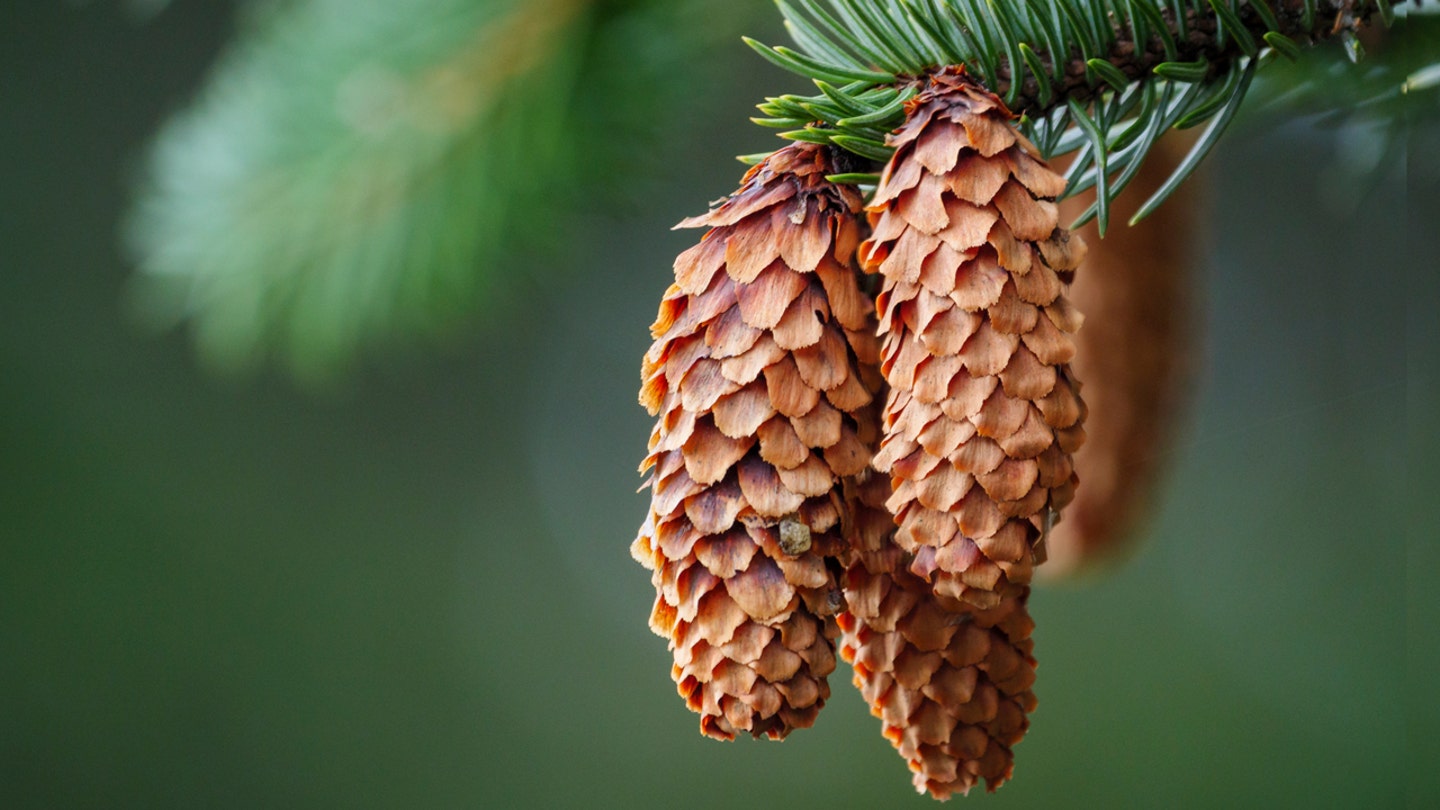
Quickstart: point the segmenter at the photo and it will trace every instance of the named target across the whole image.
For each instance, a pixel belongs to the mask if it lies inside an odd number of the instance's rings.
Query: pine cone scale
[[[1079,318],[1063,297],[1063,282],[1084,250],[1058,228],[1058,206],[1034,191],[1057,193],[1064,183],[1033,156],[1033,148],[1013,131],[1003,104],[952,70],[939,72],[909,106],[910,118],[891,140],[897,150],[868,209],[873,234],[859,252],[865,269],[882,277],[880,322],[891,330],[882,344],[882,369],[892,390],[883,420],[889,435],[874,464],[893,478],[890,505],[900,524],[896,542],[918,556],[913,569],[932,579],[938,594],[987,607],[1026,582],[1033,564],[1028,548],[1038,540],[1045,514],[1067,498],[1074,482],[1053,480],[1060,466],[1051,460],[1043,485],[1038,458],[1053,446],[1067,454],[1083,440],[1077,389],[1067,367]],[[1026,535],[1026,552],[1016,555],[1016,532]],[[988,541],[1013,522],[1003,542]]]
[[[642,369],[641,401],[658,419],[642,469],[651,469],[651,512],[631,551],[652,573],[657,594],[650,626],[670,643],[677,692],[700,717],[701,733],[726,740],[740,733],[778,738],[811,723],[830,692],[826,679],[834,667],[835,612],[841,607],[840,584],[825,560],[842,552],[843,480],[868,465],[870,451],[859,436],[875,434],[857,420],[873,396],[859,368],[861,354],[874,358],[873,305],[860,288],[850,257],[856,243],[857,196],[823,180],[832,170],[822,148],[802,144],[782,150],[751,171],[741,189],[707,214],[680,223],[711,229],[675,262],[675,280],[661,304]]]

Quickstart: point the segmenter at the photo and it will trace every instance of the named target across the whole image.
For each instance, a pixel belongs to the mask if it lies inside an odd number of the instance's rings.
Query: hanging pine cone
[[[867,467],[878,427],[855,417],[873,398],[879,375],[863,378],[860,366],[878,362],[872,300],[860,291],[852,259],[858,239],[858,195],[823,179],[834,170],[823,147],[800,143],[783,149],[747,173],[741,189],[710,213],[680,224],[711,227],[699,244],[680,255],[652,331],[656,340],[644,358],[641,402],[658,419],[642,471],[653,468],[651,511],[631,551],[651,571],[657,594],[650,626],[674,651],[673,678],[705,735],[728,740],[741,732],[778,739],[812,722],[829,693],[826,677],[834,668],[834,613],[842,606],[835,557],[844,550],[842,480]]]
[[[854,681],[875,715],[883,720],[883,734],[908,762],[916,789],[943,801],[954,793],[966,793],[983,778],[991,792],[1009,779],[1013,769],[1012,746],[1023,737],[1036,700],[1030,689],[1036,675],[1030,636],[1034,626],[1025,607],[1030,588],[1022,585],[986,611],[934,593],[931,587],[908,571],[912,556],[893,543],[894,524],[884,504],[891,492],[889,477],[868,471],[855,478],[850,491],[854,516],[851,540],[855,547],[843,581],[848,608],[839,617],[842,656],[854,667]]]
[[[907,105],[907,122],[890,138],[895,150],[868,209],[873,233],[859,251],[865,270],[884,276],[879,296],[882,367],[891,389],[884,411],[885,436],[874,466],[890,474],[894,491],[888,503],[898,523],[896,543],[915,555],[911,569],[942,594],[988,610],[1021,593],[1031,576],[1037,542],[1052,515],[1072,499],[1076,481],[1070,457],[1083,441],[1084,406],[1068,366],[1081,318],[1062,293],[1084,253],[1083,243],[1058,227],[1056,197],[1066,186],[1009,123],[1011,116],[999,99],[968,81],[960,68],[947,68]]]
[[[1074,369],[1086,382],[1086,401],[1093,413],[1086,423],[1087,441],[1074,457],[1076,470],[1086,483],[1046,541],[1049,560],[1042,570],[1046,578],[1071,575],[1124,555],[1148,511],[1170,455],[1167,451],[1177,429],[1197,364],[1194,303],[1191,287],[1198,261],[1196,186],[1198,178],[1192,178],[1152,214],[1132,227],[1112,228],[1106,238],[1093,240],[1085,271],[1068,290],[1072,300],[1090,317],[1087,327],[1079,333]],[[1167,136],[1152,151],[1112,210],[1112,218],[1124,221],[1172,175],[1195,141],[1192,130]],[[1079,217],[1088,201],[1072,198],[1061,205],[1061,218]]]

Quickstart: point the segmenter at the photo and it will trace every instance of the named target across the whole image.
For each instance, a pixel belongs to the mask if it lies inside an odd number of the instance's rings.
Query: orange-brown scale
[[[1020,594],[1044,552],[1037,546],[1048,522],[1072,499],[1076,482],[1071,456],[1083,441],[1085,408],[1069,366],[1081,317],[1064,296],[1065,287],[1084,254],[1084,243],[1059,228],[1055,198],[1066,186],[1009,123],[1011,116],[999,99],[969,82],[957,68],[932,75],[929,86],[907,105],[908,120],[890,139],[896,150],[867,209],[873,233],[859,248],[863,268],[884,278],[877,302],[882,340],[881,368],[891,389],[884,407],[884,437],[874,465],[891,476],[892,491],[887,503],[898,525],[895,541],[914,556],[910,569],[942,595],[986,610]]]
[[[908,570],[913,556],[891,542],[895,528],[884,505],[891,487],[883,474],[866,472],[852,481],[850,492],[854,523],[850,535],[854,548],[843,582],[848,607],[839,617],[842,656],[854,667],[854,681],[875,715],[882,720],[884,734],[909,765],[916,789],[943,800],[955,793],[965,794],[982,780],[991,792],[1010,778],[1013,770],[1012,748],[1023,736],[1036,701],[1031,690],[1035,673],[1031,636],[1033,624],[1026,609],[1029,586],[1021,586],[985,610],[937,594]]]
[[[836,558],[845,548],[840,525],[848,519],[841,482],[866,467],[878,435],[875,419],[857,420],[857,413],[871,404],[879,379],[861,368],[878,362],[873,301],[859,289],[853,258],[858,238],[858,196],[823,179],[833,171],[825,148],[801,143],[781,150],[747,173],[742,188],[713,211],[680,224],[710,228],[698,244],[680,255],[652,331],[655,341],[643,360],[641,401],[658,419],[642,469],[651,471],[652,506],[631,553],[653,573],[657,594],[650,625],[674,651],[673,677],[688,706],[701,715],[701,732],[725,740],[741,733],[777,738],[811,724],[829,693],[826,677],[834,668],[834,613],[842,606]]]

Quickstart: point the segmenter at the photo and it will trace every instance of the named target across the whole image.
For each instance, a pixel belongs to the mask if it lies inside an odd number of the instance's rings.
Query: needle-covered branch
[[[809,97],[790,95],[768,98],[756,123],[789,130],[782,135],[795,140],[835,144],[877,164],[889,158],[888,134],[905,119],[905,102],[920,78],[946,65],[959,65],[1004,101],[1047,159],[1073,153],[1065,197],[1095,188],[1095,203],[1075,224],[1097,218],[1102,234],[1108,224],[1110,202],[1124,189],[1164,130],[1210,124],[1173,177],[1137,212],[1136,220],[1154,210],[1202,160],[1230,122],[1244,98],[1257,68],[1277,55],[1293,59],[1306,46],[1339,37],[1353,56],[1360,54],[1356,32],[1377,15],[1388,25],[1394,15],[1387,0],[1062,0],[1000,3],[992,0],[888,0],[874,4],[847,0],[779,0],[778,4],[800,51],[746,41],[768,60],[814,80],[821,94]]]

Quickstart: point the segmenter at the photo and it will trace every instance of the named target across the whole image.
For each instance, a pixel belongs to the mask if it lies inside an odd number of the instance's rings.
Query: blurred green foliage
[[[1402,5],[1399,23],[1389,30],[1369,32],[1364,60],[1358,65],[1352,63],[1341,48],[1320,48],[1307,50],[1294,62],[1279,60],[1263,74],[1248,116],[1250,125],[1269,126],[1312,116],[1318,125],[1329,127],[1346,125],[1367,127],[1374,136],[1359,155],[1351,156],[1371,165],[1358,172],[1369,177],[1380,158],[1401,155],[1411,132],[1419,126],[1433,126],[1440,118],[1440,13],[1440,4],[1431,0],[1422,9]]]
[[[297,0],[246,5],[239,31],[196,102],[161,131],[130,231],[140,270],[136,291],[143,311],[163,324],[188,319],[204,359],[225,369],[277,358],[304,381],[343,372],[359,348],[447,330],[482,298],[510,292],[540,254],[553,259],[567,224],[580,208],[612,206],[625,195],[608,191],[631,182],[633,155],[650,139],[659,110],[684,110],[675,67],[746,17],[713,0],[410,0]]]

